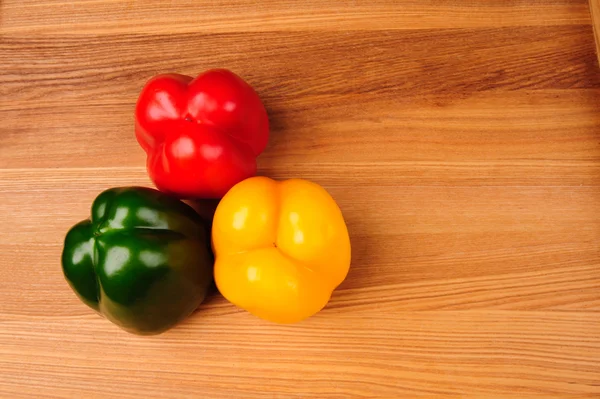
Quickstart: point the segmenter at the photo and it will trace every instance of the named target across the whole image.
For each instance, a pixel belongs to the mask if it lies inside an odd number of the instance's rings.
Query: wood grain
[[[595,40],[596,46],[596,53],[600,61],[600,1],[596,0],[589,0],[590,9]]]
[[[144,398],[363,398],[428,396],[489,397],[599,397],[600,389],[600,79],[590,7],[584,0],[490,1],[351,1],[250,0],[154,2],[103,0],[3,0],[0,8],[0,396],[10,398]],[[229,67],[249,81],[265,101],[273,127],[268,149],[259,159],[260,173],[278,178],[305,177],[324,185],[340,204],[351,234],[353,257],[351,272],[322,312],[297,326],[267,324],[234,307],[215,292],[189,319],[161,336],[140,338],[123,332],[91,312],[73,296],[60,271],[61,242],[69,226],[88,215],[91,201],[103,189],[117,185],[151,185],[144,168],[145,158],[133,135],[133,108],[141,86],[154,74],[170,71],[192,75],[211,67]]]
[[[482,27],[589,24],[589,12],[586,1],[537,0],[532,4],[517,0],[488,0],[482,4],[449,0],[404,0],[400,5],[394,0],[358,0],[348,1],[340,0],[314,1],[292,0],[265,0],[258,2],[239,0],[227,0],[218,2],[187,0],[172,2],[155,2],[149,6],[144,0],[127,1],[111,0],[86,0],[74,2],[62,0],[40,0],[34,1],[4,0],[4,30],[8,33],[45,33],[70,35],[116,33],[136,33],[150,34],[163,33],[212,32],[321,31],[423,29],[432,28],[440,29],[455,27]]]

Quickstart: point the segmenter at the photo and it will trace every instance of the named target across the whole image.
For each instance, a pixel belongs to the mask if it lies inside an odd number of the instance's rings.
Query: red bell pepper
[[[241,78],[232,72],[224,69],[211,69],[194,78],[177,74],[158,75],[148,81],[142,90],[137,102],[135,112],[137,140],[147,154],[147,168],[150,178],[159,190],[184,198],[221,198],[235,184],[256,174],[256,159],[266,147],[269,134],[269,123],[266,110],[255,90]]]

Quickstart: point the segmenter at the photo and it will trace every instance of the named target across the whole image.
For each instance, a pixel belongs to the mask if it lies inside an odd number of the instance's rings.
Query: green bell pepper
[[[154,189],[142,187],[118,187],[106,190],[96,197],[91,208],[91,218],[78,223],[69,230],[65,238],[62,256],[62,269],[67,282],[81,300],[90,307],[124,330],[134,334],[145,335],[159,334],[169,329],[190,315],[204,300],[213,280],[213,257],[210,247],[210,226],[190,206],[175,198]]]

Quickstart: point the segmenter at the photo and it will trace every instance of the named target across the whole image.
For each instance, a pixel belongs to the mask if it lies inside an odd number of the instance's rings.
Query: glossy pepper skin
[[[180,198],[220,198],[235,184],[244,179],[256,175],[256,159],[266,147],[269,135],[269,123],[266,109],[254,89],[239,76],[226,69],[211,69],[194,78],[177,74],[158,75],[149,80],[143,88],[137,101],[135,113],[137,140],[147,155],[147,169],[151,179],[159,190],[176,195]]]
[[[325,189],[315,183],[300,179],[276,181],[266,177],[252,177],[241,182],[232,188],[219,203],[213,220],[212,233],[212,243],[215,256],[215,279],[217,287],[224,297],[234,304],[261,318],[278,323],[291,323],[298,322],[319,312],[328,302],[333,291],[346,278],[351,262],[351,247],[348,231],[342,214],[337,204]]]
[[[210,248],[209,227],[191,207],[175,198],[150,188],[138,187],[118,187],[106,190],[97,196],[91,207],[91,218],[78,223],[69,230],[65,238],[62,256],[62,268],[65,278],[78,297],[90,307],[124,330],[134,334],[145,335],[159,334],[171,328],[192,313],[204,299],[212,282],[213,256]]]

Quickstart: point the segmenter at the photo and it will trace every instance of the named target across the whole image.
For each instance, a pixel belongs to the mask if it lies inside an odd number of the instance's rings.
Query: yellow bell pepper
[[[294,323],[309,317],[320,311],[329,301],[332,293],[348,275],[351,259],[351,247],[348,231],[342,213],[335,201],[323,187],[307,180],[295,179],[276,181],[266,177],[251,177],[237,184],[224,196],[217,207],[213,221],[212,242],[215,259],[215,282],[222,295],[232,303],[263,319],[279,323]]]

